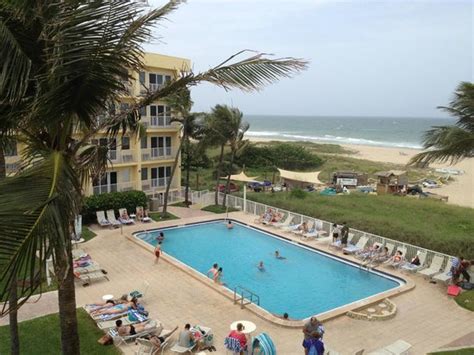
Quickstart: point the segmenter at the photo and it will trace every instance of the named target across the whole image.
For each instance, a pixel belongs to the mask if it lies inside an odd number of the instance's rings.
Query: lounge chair
[[[369,238],[365,236],[361,236],[358,241],[355,245],[351,244],[348,244],[348,246],[343,248],[343,252],[347,254],[352,254],[358,251],[363,250],[368,241]]]
[[[127,225],[129,224],[133,224],[136,222],[131,218],[129,217],[126,209],[125,208],[121,208],[120,210],[119,208],[119,216],[118,220],[123,224]],[[123,218],[123,217],[121,217],[125,215],[129,218]]]
[[[121,316],[123,317],[119,318],[122,322],[122,325],[127,325],[144,322],[148,320],[148,318],[140,313],[134,310],[130,310],[132,311],[128,311],[126,316]],[[116,327],[116,321],[117,319],[113,320],[109,320],[101,321],[102,320],[97,321],[97,326],[101,329],[105,330],[110,329]],[[133,314],[132,320],[130,320],[129,314]]]
[[[137,339],[141,337],[146,336],[157,333],[157,334],[161,333],[163,328],[160,322],[156,320],[149,320],[147,323],[147,328],[140,332],[138,332],[132,335],[127,335],[123,336],[119,335],[116,329],[110,329],[108,333],[114,340],[114,345],[119,345],[128,341]]]
[[[276,222],[271,225],[278,228],[281,228],[288,227],[292,221],[294,217],[293,215],[289,214],[288,214],[285,219],[284,221],[280,222]]]
[[[196,348],[197,343],[194,343],[188,347],[184,347],[180,345],[179,346],[179,342],[177,342],[169,349],[172,351],[178,353],[192,353],[194,348],[195,346]]]
[[[116,219],[114,210],[107,210],[106,213],[107,218],[109,222],[110,222],[112,226],[117,227],[121,225],[121,222]]]
[[[83,256],[89,255],[82,249],[73,249],[72,251],[72,255],[74,259],[77,259]]]
[[[102,227],[110,227],[111,225],[110,220],[109,222],[105,215],[104,211],[96,211],[96,215],[98,224]]]
[[[431,263],[429,267],[418,272],[420,274],[426,276],[430,278],[435,275],[439,273],[441,269],[444,262],[444,257],[439,255],[435,255],[433,258]]]
[[[452,260],[449,260],[446,264],[444,271],[441,273],[433,276],[432,278],[435,280],[447,283],[452,279],[452,275],[453,276],[451,271],[452,267]]]
[[[342,244],[340,239],[333,243],[331,243],[327,246],[329,247],[333,247],[337,249],[341,249],[342,248]],[[348,242],[349,245],[350,243],[354,237],[354,235],[353,233],[349,233],[347,242]]]
[[[104,273],[103,269],[102,269],[98,263],[91,261],[88,266],[80,267],[75,267],[74,269],[74,273],[81,274],[87,274],[95,272],[100,272]]]
[[[294,224],[284,227],[281,228],[282,231],[289,232],[296,231],[299,227],[300,225],[301,227],[301,223],[297,223],[299,224]]]
[[[314,232],[314,222],[310,221],[308,223],[307,221],[307,226],[308,232],[306,233]],[[296,229],[298,230],[292,230],[291,232],[298,235],[303,236],[304,234],[302,230]]]
[[[138,337],[137,342],[139,346],[138,350],[134,353],[137,355],[152,355],[156,354],[158,350],[149,340],[139,338]],[[163,354],[165,343],[167,343],[167,338],[163,344],[161,344],[162,352]]]
[[[405,254],[406,256],[407,248],[403,246],[400,247],[398,247],[395,253],[399,251],[402,253],[401,258],[401,260],[396,262],[392,261],[388,263],[388,266],[390,266],[394,268],[397,268],[404,264],[406,261]]]
[[[141,206],[137,206],[136,209],[136,215],[137,219],[141,221],[142,222],[146,223],[147,222],[151,222],[152,220],[150,217],[146,216],[145,215],[145,211],[143,207]]]
[[[424,268],[425,263],[427,255],[427,251],[422,250],[424,251],[419,251],[418,256],[420,263],[419,265],[415,265],[410,263],[411,262],[405,262],[400,268],[406,271],[415,272]]]
[[[275,346],[271,338],[266,333],[262,333],[253,338],[252,343],[252,350],[251,354],[255,350],[257,342],[254,340],[258,340],[258,342],[260,349],[260,354],[267,355],[275,355],[277,354]]]
[[[397,341],[389,345],[369,353],[367,354],[370,355],[390,354],[397,355],[403,355],[408,354],[410,349],[411,349],[412,345],[402,340],[397,340]]]
[[[364,260],[365,259],[369,258],[374,255],[377,251],[380,251],[383,246],[383,244],[378,242],[374,242],[370,248],[365,248],[365,249],[358,252],[354,253],[356,258]],[[378,249],[375,250],[375,247],[378,246]]]
[[[77,279],[78,279],[82,282],[83,286],[87,286],[88,285],[93,281],[103,279],[105,278],[108,281],[110,281],[106,275],[101,271],[95,271],[84,274],[77,274],[75,275]]]

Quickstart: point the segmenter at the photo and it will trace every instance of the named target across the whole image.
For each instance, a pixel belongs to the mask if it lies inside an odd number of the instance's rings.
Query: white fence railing
[[[244,207],[244,198],[231,195],[226,195],[226,205],[233,208],[238,209],[252,215],[259,216],[270,208],[273,210],[286,216],[289,214],[293,216],[292,223],[301,223],[304,221],[314,223],[318,230],[324,231],[330,235],[332,234],[332,227],[334,223],[316,218],[303,215],[283,209],[253,201],[247,199]],[[442,253],[384,237],[352,228],[350,228],[350,232],[353,236],[352,243],[356,243],[362,236],[368,237],[370,245],[377,242],[385,245],[388,243],[394,245],[394,251],[399,247],[404,247],[407,251],[405,257],[408,260],[414,257],[418,251],[427,251],[427,258],[424,265],[429,265],[435,255],[439,255],[445,258],[443,269],[452,256]],[[203,191],[200,195],[196,195],[193,203],[198,203],[204,206],[214,204],[215,192],[211,192]],[[219,203],[222,203],[224,194],[219,192]]]

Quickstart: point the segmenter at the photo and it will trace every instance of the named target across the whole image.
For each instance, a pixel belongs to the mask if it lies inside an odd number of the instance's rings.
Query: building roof
[[[165,55],[156,53],[152,53],[146,52],[144,55],[144,63],[146,67],[150,67],[166,69],[176,71],[189,71],[191,68],[191,60],[184,58]]]
[[[406,171],[398,170],[391,170],[387,171],[382,171],[375,173],[376,176],[381,177],[388,177],[393,175],[394,176],[398,176],[406,174]]]
[[[305,173],[303,172],[299,172],[289,171],[281,169],[278,169],[282,178],[290,180],[304,182],[314,184],[318,184],[322,185],[325,184],[321,182],[318,178],[318,177],[320,173],[319,171],[315,172],[309,172]]]

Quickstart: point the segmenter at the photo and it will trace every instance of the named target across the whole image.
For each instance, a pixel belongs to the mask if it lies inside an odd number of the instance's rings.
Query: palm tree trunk
[[[190,156],[190,144],[188,139],[186,147],[187,146],[185,169],[186,173],[185,182],[185,204],[188,208],[190,204],[189,199],[189,194],[190,174],[191,165],[190,162],[191,161]]]
[[[226,198],[229,191],[230,183],[230,173],[232,170],[233,165],[235,157],[235,151],[232,151],[231,154],[230,169],[229,174],[227,178],[226,187],[224,193],[223,201],[222,206],[225,207],[226,205]]]
[[[10,350],[12,355],[20,355],[20,345],[18,328],[17,307],[17,280],[15,274],[12,281],[12,286],[9,297],[8,301],[10,310],[9,315],[10,342]],[[0,180],[6,178],[6,163],[4,150],[2,145],[0,145]]]
[[[219,184],[222,166],[224,151],[225,144],[222,144],[221,147],[220,155],[217,169],[216,173],[217,177],[216,175],[215,195],[215,205],[218,205],[219,188]]]
[[[58,288],[58,297],[59,313],[61,333],[61,351],[63,355],[80,355],[80,344],[77,324],[76,303],[74,277],[72,265],[72,259],[71,242],[66,247],[66,254],[62,253],[57,253],[56,258],[56,272],[59,283]]]
[[[171,173],[171,175],[167,183],[166,189],[165,191],[163,205],[162,216],[165,217],[167,213],[168,200],[169,192],[174,175],[177,167],[180,155],[183,145],[185,138],[184,136],[181,141],[176,155]]]

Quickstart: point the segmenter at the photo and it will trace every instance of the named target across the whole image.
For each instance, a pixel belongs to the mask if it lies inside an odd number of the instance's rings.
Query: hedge
[[[121,208],[126,208],[129,213],[135,212],[137,206],[147,207],[147,195],[142,191],[128,191],[126,192],[115,192],[89,196],[85,198],[82,213],[84,223],[88,224],[96,222],[96,211],[113,209],[116,213]]]

